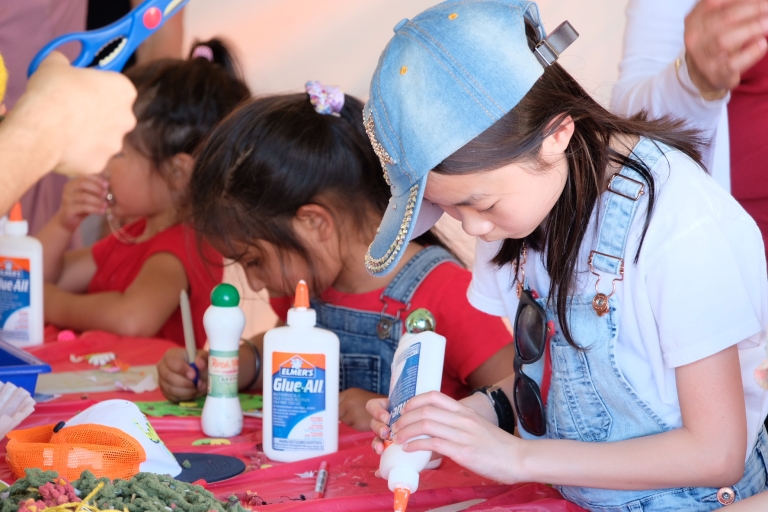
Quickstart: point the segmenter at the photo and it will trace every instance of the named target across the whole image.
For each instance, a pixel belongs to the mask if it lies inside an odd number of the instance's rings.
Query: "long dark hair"
[[[161,170],[161,163],[179,153],[193,154],[202,141],[218,122],[239,104],[250,97],[250,93],[241,76],[235,56],[221,40],[215,38],[208,41],[196,42],[191,49],[189,59],[162,59],[131,68],[126,74],[136,86],[138,93],[134,108],[137,121],[136,127],[128,136],[129,142],[153,163],[156,169]],[[202,57],[193,57],[197,48],[202,46],[208,47],[212,60]]]
[[[566,117],[570,116],[574,123],[574,132],[565,153],[569,170],[565,187],[543,226],[524,239],[506,239],[492,262],[498,266],[518,261],[523,245],[546,254],[545,266],[551,279],[548,301],[554,301],[562,333],[570,345],[577,346],[567,323],[567,300],[575,285],[575,270],[580,249],[594,209],[599,207],[598,198],[605,188],[606,168],[610,165],[625,166],[638,172],[647,183],[648,207],[641,241],[635,259],[636,263],[653,212],[656,189],[651,171],[644,163],[631,155],[625,156],[610,147],[611,137],[618,135],[644,136],[682,151],[701,165],[700,152],[702,141],[697,131],[684,128],[682,122],[667,117],[649,121],[644,112],[628,119],[610,113],[596,102],[558,63],[546,67],[543,75],[515,107],[487,130],[446,159],[434,169],[435,173],[450,175],[467,174],[494,170],[514,162],[538,162],[542,141],[556,131]],[[537,32],[530,26],[526,26],[530,50],[539,42]]]
[[[199,154],[190,184],[190,203],[193,223],[197,232],[237,262],[255,241],[262,240],[274,246],[280,254],[283,263],[287,254],[296,254],[308,263],[313,293],[319,294],[311,250],[303,245],[294,231],[292,221],[300,207],[309,204],[320,204],[338,219],[343,218],[349,222],[336,224],[351,227],[357,233],[344,233],[344,237],[358,236],[366,240],[373,240],[378,221],[385,212],[390,196],[390,190],[383,177],[379,161],[371,147],[363,127],[361,101],[347,94],[339,116],[318,114],[305,93],[261,97],[241,106],[215,129]],[[416,240],[421,243],[442,245],[437,237],[430,232]],[[285,283],[286,289],[291,289],[296,283]]]

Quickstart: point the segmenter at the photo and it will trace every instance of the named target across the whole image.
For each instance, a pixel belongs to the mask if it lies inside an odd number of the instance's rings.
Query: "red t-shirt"
[[[753,217],[761,231],[768,255],[768,180],[766,176],[768,169],[768,145],[765,141],[765,135],[768,128],[768,55],[743,74],[739,85],[731,93],[731,98],[728,104],[728,125],[730,144],[730,162],[731,192],[744,209]]]
[[[202,321],[204,312],[210,304],[210,295],[213,288],[223,280],[223,257],[208,245],[204,243],[199,245],[192,229],[185,225],[178,224],[159,233],[146,241],[134,244],[127,244],[120,241],[112,234],[92,246],[92,253],[97,269],[87,289],[87,293],[114,292],[124,292],[135,279],[147,259],[158,253],[169,253],[176,257],[183,265],[188,282],[188,290],[197,348],[202,348],[207,340]],[[155,335],[184,345],[183,327],[180,310],[178,307]],[[128,226],[126,230],[131,236],[140,236],[146,225],[144,219]]]
[[[470,390],[467,383],[467,377],[505,345],[511,342],[511,335],[500,318],[483,313],[470,305],[466,297],[472,273],[452,262],[444,262],[435,267],[416,290],[411,301],[411,310],[401,312],[401,318],[406,318],[409,312],[418,308],[427,308],[436,319],[436,332],[446,337],[446,351],[441,392],[456,399],[464,398]],[[380,313],[383,307],[380,297],[384,288],[361,294],[346,294],[330,288],[321,295],[321,300],[332,305],[363,311]],[[279,318],[285,322],[288,309],[292,307],[293,297],[281,297],[270,299],[272,307]]]

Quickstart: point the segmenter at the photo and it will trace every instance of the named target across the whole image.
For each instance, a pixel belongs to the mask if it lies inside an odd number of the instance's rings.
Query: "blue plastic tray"
[[[43,361],[20,349],[0,340],[0,382],[10,382],[18,387],[26,389],[30,394],[34,396],[38,374],[51,372],[51,367]]]

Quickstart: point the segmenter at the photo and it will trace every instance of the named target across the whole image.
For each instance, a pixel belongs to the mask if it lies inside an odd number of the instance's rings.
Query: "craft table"
[[[391,510],[393,499],[385,481],[374,476],[379,457],[371,450],[372,432],[358,432],[340,423],[338,452],[324,457],[286,464],[269,461],[261,450],[262,422],[256,418],[245,418],[243,433],[220,444],[196,445],[191,444],[206,437],[200,429],[200,419],[195,417],[149,417],[150,422],[171,451],[216,453],[239,457],[247,464],[246,472],[234,478],[207,486],[218,498],[225,499],[234,494],[255,511],[372,511]],[[546,485],[533,483],[512,486],[502,485],[469,472],[449,459],[444,459],[440,468],[422,472],[419,490],[410,497],[409,512],[418,512],[476,499],[486,500],[465,510],[472,511],[516,511],[541,512],[545,511],[574,512],[584,510],[562,498],[556,490]],[[82,364],[71,363],[68,355],[108,351],[114,351],[121,360],[137,365],[155,364],[167,349],[175,345],[169,341],[127,338],[104,333],[87,333],[77,340],[49,343],[30,351],[51,365],[53,372],[68,372],[83,369]],[[138,394],[116,391],[81,394],[66,394],[58,400],[37,405],[35,412],[17,428],[23,428],[56,423],[67,419],[98,401],[115,398],[137,401],[163,400],[159,391]],[[324,499],[313,501],[314,475],[322,460],[329,465],[329,477]],[[6,439],[0,443],[0,480],[14,481],[5,460]]]

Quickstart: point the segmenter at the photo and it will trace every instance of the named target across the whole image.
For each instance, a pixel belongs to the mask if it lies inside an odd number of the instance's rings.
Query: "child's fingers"
[[[195,388],[190,389],[182,387],[171,386],[166,383],[161,383],[160,387],[163,394],[169,401],[178,402],[188,400],[194,398],[198,395],[198,390]]]
[[[158,369],[159,385],[163,393],[169,400],[178,401],[191,398],[199,393],[193,382],[184,375],[170,369],[164,357],[158,364]]]
[[[73,195],[66,204],[68,208],[71,212],[77,210],[90,213],[99,213],[106,204],[106,200],[102,197],[98,196],[86,191],[79,191]]]
[[[373,432],[380,438],[385,439],[390,436],[390,432],[388,424],[380,421],[372,417],[370,420],[370,427]]]
[[[377,437],[373,439],[372,447],[375,453],[379,455],[383,453],[385,447],[383,442],[382,439]]]
[[[186,353],[184,349],[180,348],[172,348],[166,352],[161,360],[158,364],[158,372],[160,373],[161,377],[166,374],[177,374],[182,375],[186,374],[186,370],[189,366],[186,360]]]
[[[170,372],[162,372],[158,367],[159,381],[159,385],[165,396],[170,399],[175,401],[184,400],[197,396],[199,394],[199,390],[192,381],[185,376]]]
[[[195,378],[199,378],[199,370],[195,372],[195,369],[190,366],[188,366],[186,372],[186,378],[194,383]]]
[[[389,413],[387,409],[388,403],[387,398],[376,398],[369,400],[366,404],[366,408],[370,415],[374,418],[380,421],[385,423],[389,421]]]
[[[387,398],[378,398],[367,401],[366,408],[371,417],[370,425],[373,432],[378,436],[382,438],[388,438],[390,434],[388,424],[390,419],[390,415],[387,409]]]
[[[197,366],[198,370],[202,372],[202,371],[207,370],[208,355],[208,351],[199,351],[196,356],[195,361],[195,365]]]
[[[193,382],[194,376],[194,371],[191,379],[186,371],[192,369],[187,365],[183,372],[169,371],[158,366],[158,373],[160,381],[166,382],[169,386],[173,387],[194,389],[195,387]]]
[[[85,191],[97,196],[105,197],[108,187],[108,181],[104,178],[98,175],[90,175],[74,179],[67,184],[71,189]]]

